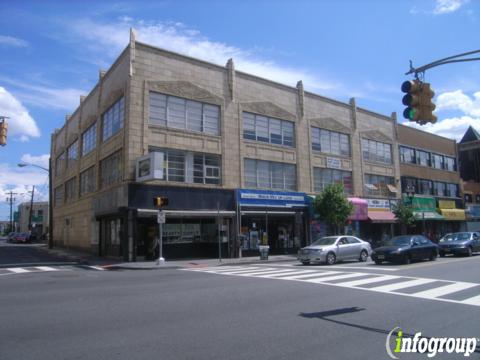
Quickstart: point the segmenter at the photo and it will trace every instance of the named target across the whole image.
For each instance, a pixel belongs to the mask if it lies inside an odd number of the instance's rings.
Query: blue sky
[[[0,116],[10,116],[8,145],[0,149],[0,221],[9,219],[5,192],[12,190],[18,193],[17,203],[26,199],[32,185],[38,186],[36,200],[47,199],[48,173],[33,167],[19,169],[16,164],[22,160],[47,167],[51,132],[63,125],[66,114],[73,113],[79,102],[80,95],[86,95],[96,83],[99,69],[107,69],[128,43],[130,27],[135,28],[141,41],[223,65],[232,56],[238,69],[293,86],[302,79],[306,89],[324,96],[347,102],[352,97],[356,98],[358,106],[387,115],[397,111],[399,121],[403,123],[400,84],[411,77],[403,75],[409,68],[409,59],[416,67],[452,55],[480,49],[480,0],[413,0],[245,1],[81,1],[17,1],[1,0],[0,5],[0,52]],[[426,72],[425,80],[431,83],[436,93],[438,123],[422,129],[458,140],[470,124],[480,130],[480,61],[437,67]]]

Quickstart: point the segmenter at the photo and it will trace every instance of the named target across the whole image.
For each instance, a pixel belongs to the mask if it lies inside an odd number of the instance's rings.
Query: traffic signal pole
[[[475,61],[479,61],[480,57],[476,58],[458,59],[459,58],[475,54],[480,53],[480,49],[452,56],[435,61],[417,68],[412,67],[412,62],[410,59],[410,70],[404,75],[415,74],[415,78],[419,79],[418,78],[418,74],[423,73],[428,69],[442,65],[453,63],[464,62]]]

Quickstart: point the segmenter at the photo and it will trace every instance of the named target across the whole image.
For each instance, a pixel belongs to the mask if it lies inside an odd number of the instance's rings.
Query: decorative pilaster
[[[133,76],[133,63],[135,60],[135,51],[136,35],[136,31],[133,29],[135,28],[130,28],[130,44],[129,42],[130,48],[130,58],[129,75],[132,76]]]
[[[226,66],[227,70],[227,77],[229,93],[231,100],[235,99],[234,98],[235,75],[235,71],[233,59],[231,57],[227,62]]]
[[[352,124],[353,130],[356,130],[357,128],[357,111],[356,102],[355,98],[352,97],[350,100],[350,105],[352,109]]]
[[[298,113],[300,120],[303,119],[304,115],[304,88],[302,80],[298,81],[296,86],[297,90],[298,106]]]

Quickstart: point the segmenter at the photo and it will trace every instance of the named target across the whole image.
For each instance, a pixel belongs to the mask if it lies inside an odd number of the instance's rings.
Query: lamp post
[[[48,247],[49,249],[53,248],[53,195],[52,197],[53,192],[52,187],[52,163],[50,158],[49,161],[49,168],[46,168],[42,166],[30,163],[23,162],[16,164],[19,166],[17,167],[22,167],[31,166],[39,168],[47,172],[48,172],[49,178],[49,226]],[[29,210],[32,211],[32,208]],[[33,193],[32,196],[33,198]]]
[[[409,197],[412,208],[413,210],[413,200],[415,192],[415,187],[412,185],[407,185],[406,188],[406,192],[408,197]],[[422,215],[422,232],[425,237],[426,230],[425,229],[425,211],[421,211]]]

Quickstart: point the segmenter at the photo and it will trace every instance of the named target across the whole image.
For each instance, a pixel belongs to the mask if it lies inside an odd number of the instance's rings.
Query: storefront
[[[347,224],[344,233],[347,234],[356,236],[364,239],[366,235],[365,230],[364,222],[368,220],[368,204],[367,200],[360,198],[348,198],[348,200],[353,206],[353,210],[352,214],[348,217]]]
[[[404,199],[407,203],[411,201],[412,206],[414,211],[414,215],[417,222],[413,232],[419,234],[423,234],[433,240],[437,240],[442,233],[442,222],[445,218],[436,211],[436,199],[433,197],[416,195],[412,198],[408,197]]]
[[[448,233],[461,231],[465,230],[465,225],[466,217],[465,210],[457,208],[455,200],[438,200],[438,204],[439,210],[445,220],[442,224],[441,235]]]
[[[466,217],[466,231],[480,231],[480,204],[466,204],[466,211],[465,209]]]
[[[236,189],[236,194],[238,213],[238,221],[240,237],[240,246],[242,255],[254,255],[258,254],[258,245],[270,245],[270,253],[275,254],[295,253],[299,248],[307,244],[306,231],[305,229],[308,215],[307,210],[306,196],[304,193],[290,192],[279,192],[264,190]]]
[[[398,200],[396,199],[366,199],[368,206],[368,221],[365,225],[365,232],[367,234],[369,240],[375,245],[385,240],[394,236],[395,232],[394,226],[396,222],[395,214],[392,211]]]
[[[157,216],[158,210],[153,207],[153,198],[157,196],[168,197],[169,205],[163,208],[166,218],[166,223],[162,225],[163,255],[165,259],[234,257],[234,251],[236,235],[236,216],[234,196],[234,190],[227,190],[204,188],[176,187],[133,184],[129,184],[129,209],[133,215],[133,250],[135,261],[152,260],[155,256],[155,240],[159,234],[159,226],[157,222]]]

